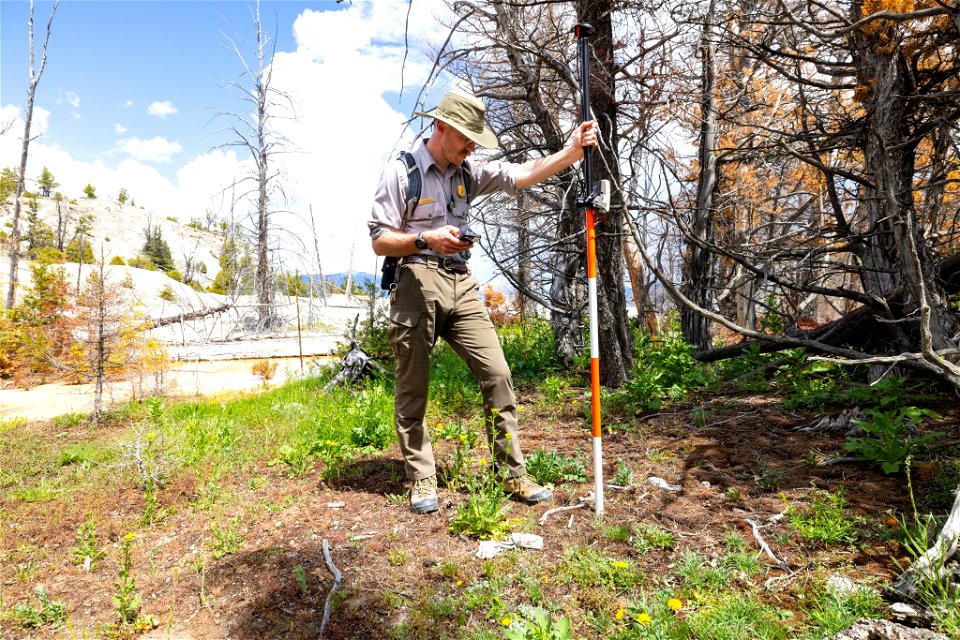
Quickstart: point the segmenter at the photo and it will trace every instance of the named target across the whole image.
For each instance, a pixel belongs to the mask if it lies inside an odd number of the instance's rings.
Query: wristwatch
[[[420,250],[424,250],[428,248],[427,243],[423,237],[423,233],[421,232],[417,234],[415,240],[415,244],[416,248]]]

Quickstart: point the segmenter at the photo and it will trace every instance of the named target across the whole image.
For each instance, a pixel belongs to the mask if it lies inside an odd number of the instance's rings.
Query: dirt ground
[[[394,448],[356,461],[341,479],[325,484],[315,475],[290,479],[274,467],[262,466],[223,480],[222,522],[240,516],[244,543],[238,552],[214,560],[209,551],[211,513],[197,511],[198,479],[180,476],[161,492],[166,517],[138,533],[133,547],[137,587],[143,594],[143,612],[155,616],[160,626],[143,637],[185,640],[317,639],[326,598],[334,582],[321,551],[325,540],[343,580],[325,638],[386,639],[397,624],[416,618],[406,605],[424,589],[453,594],[482,577],[488,566],[474,556],[478,542],[449,533],[449,521],[464,496],[442,488],[439,512],[418,517],[390,495],[405,492],[400,454]],[[835,568],[862,579],[888,583],[907,559],[895,541],[872,542],[860,548],[801,545],[787,519],[777,519],[787,503],[804,504],[815,489],[843,490],[853,514],[881,523],[886,511],[910,511],[903,475],[886,476],[861,464],[814,465],[841,451],[843,433],[801,431],[824,414],[786,412],[771,395],[722,397],[606,425],[612,431],[603,438],[604,473],[610,479],[620,459],[634,472],[634,485],[626,490],[607,489],[603,524],[657,523],[679,537],[678,550],[636,554],[629,542],[611,542],[588,509],[569,510],[538,521],[551,507],[574,505],[592,490],[592,484],[561,484],[553,504],[530,507],[514,503],[510,516],[526,520],[530,532],[544,536],[544,549],[512,552],[491,561],[508,569],[521,563],[544,576],[544,596],[574,618],[578,637],[591,637],[583,616],[590,610],[614,611],[625,604],[550,579],[565,553],[579,545],[633,560],[646,574],[646,586],[667,588],[680,549],[719,555],[724,534],[734,530],[754,545],[748,518],[761,525],[765,540],[791,570],[785,572],[764,557],[769,601],[793,609],[804,582]],[[143,493],[131,488],[111,497],[110,504],[91,505],[92,493],[81,493],[61,511],[51,514],[43,503],[24,504],[0,497],[0,514],[7,514],[0,551],[8,552],[29,541],[41,559],[31,582],[16,581],[9,567],[3,570],[0,597],[4,609],[30,598],[36,584],[44,584],[54,598],[68,602],[75,638],[112,619],[117,543],[144,511]],[[535,392],[520,389],[522,447],[590,457],[590,430],[581,410],[585,395],[559,409],[541,404]],[[97,533],[114,541],[98,572],[88,574],[70,561],[77,528],[95,505],[106,522]],[[455,637],[488,623],[482,608],[466,613],[466,626],[411,627],[422,637]],[[958,408],[947,406],[936,428],[957,437]],[[0,638],[49,637],[23,630],[0,618]],[[653,475],[683,488],[675,492],[657,488],[645,480]],[[27,428],[49,430],[51,437],[75,438],[84,434],[55,434],[57,427],[35,423]],[[295,578],[296,566],[306,571],[303,587]],[[439,459],[450,454],[447,443],[439,442]],[[510,593],[522,602],[520,587]]]

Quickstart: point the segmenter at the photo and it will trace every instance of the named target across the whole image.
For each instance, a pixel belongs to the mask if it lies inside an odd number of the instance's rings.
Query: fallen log
[[[227,311],[233,307],[232,303],[225,303],[215,307],[207,308],[187,313],[182,313],[177,315],[147,320],[144,324],[145,329],[152,329],[183,322],[194,320]]]

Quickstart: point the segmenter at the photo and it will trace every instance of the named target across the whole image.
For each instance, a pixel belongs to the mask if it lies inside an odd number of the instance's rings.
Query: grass
[[[869,540],[879,559],[883,543],[904,544],[903,539],[870,540],[885,516],[871,517],[837,485],[811,492],[796,476],[816,469],[800,464],[771,467],[752,457],[692,498],[653,491],[636,481],[669,464],[678,474],[711,470],[690,455],[696,447],[677,424],[692,428],[700,440],[708,430],[683,416],[674,423],[642,424],[630,412],[604,445],[615,448],[606,462],[610,480],[626,489],[608,493],[608,515],[596,520],[584,508],[537,523],[546,508],[529,508],[505,501],[483,443],[478,395],[448,354],[438,353],[428,425],[445,475],[441,487],[444,506],[440,515],[417,519],[408,514],[403,475],[392,434],[392,387],[389,380],[372,380],[357,390],[320,391],[330,374],[295,380],[252,396],[205,402],[130,403],[93,431],[73,419],[47,424],[0,423],[0,523],[4,536],[0,554],[0,637],[16,636],[25,625],[64,626],[83,600],[34,590],[57,572],[82,571],[71,564],[89,557],[94,571],[82,578],[118,600],[109,616],[148,625],[152,614],[180,625],[192,615],[235,615],[231,578],[238,568],[253,569],[269,595],[252,585],[254,598],[264,597],[268,637],[296,636],[299,615],[317,616],[330,584],[318,549],[321,538],[332,540],[333,557],[350,579],[334,602],[335,621],[354,620],[370,637],[427,638],[563,638],[569,621],[572,636],[579,639],[694,638],[826,638],[861,617],[884,616],[877,584],[846,559]],[[522,374],[538,388],[523,424],[551,424],[527,456],[528,468],[539,480],[557,484],[557,506],[574,506],[588,479],[584,459],[570,443],[589,436],[570,399],[578,394],[576,376],[561,374],[542,362],[542,353],[516,342],[512,352],[528,359]],[[744,510],[776,512],[786,507],[786,518],[763,528],[768,542],[792,561],[793,577],[768,563],[742,522]],[[503,536],[517,530],[545,535],[544,550],[511,550],[485,562],[472,557],[478,538]],[[158,443],[149,455],[164,474],[155,491],[156,517],[142,520],[146,494],[142,474],[128,455],[138,432],[142,443]],[[17,529],[41,518],[51,532],[62,531],[57,544],[31,540]],[[170,582],[179,581],[189,593],[167,612],[158,609]],[[701,414],[723,421],[725,405],[700,398],[695,405]],[[947,486],[959,467],[947,466],[927,481]],[[75,637],[102,637],[107,620],[102,618]],[[177,558],[163,557],[166,542],[190,550]],[[117,550],[127,530],[137,533],[125,556]],[[839,590],[829,577],[849,575],[852,587]],[[876,474],[869,479],[896,490],[895,479]],[[324,505],[344,501],[342,512]]]

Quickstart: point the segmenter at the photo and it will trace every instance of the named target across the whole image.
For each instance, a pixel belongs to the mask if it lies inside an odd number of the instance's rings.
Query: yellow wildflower
[[[484,467],[487,463],[487,461],[485,457],[481,457],[479,460],[479,464]]]
[[[616,620],[621,620],[625,617],[625,612],[624,608],[620,607],[616,612],[614,616]]]
[[[681,600],[676,598],[670,598],[667,603],[667,605],[671,610],[678,611],[682,609],[683,605]]]
[[[501,622],[504,627],[508,627],[513,622],[511,618],[509,617],[504,617],[501,621]]]
[[[610,565],[614,568],[620,569],[624,569],[628,566],[626,562],[624,561],[610,561]]]
[[[462,580],[458,580],[456,583],[456,586],[462,586],[463,582]]]
[[[134,533],[130,532],[125,535],[124,538],[125,541],[130,542],[134,539],[135,535]]]
[[[156,436],[156,434],[152,432],[148,432],[146,435],[147,440],[150,441],[154,440]]]
[[[505,437],[508,441],[509,440],[512,438],[512,434],[508,432],[506,434],[505,432]]]
[[[644,612],[639,614],[636,618],[636,622],[641,625],[645,627],[652,625],[652,618],[648,613]]]

